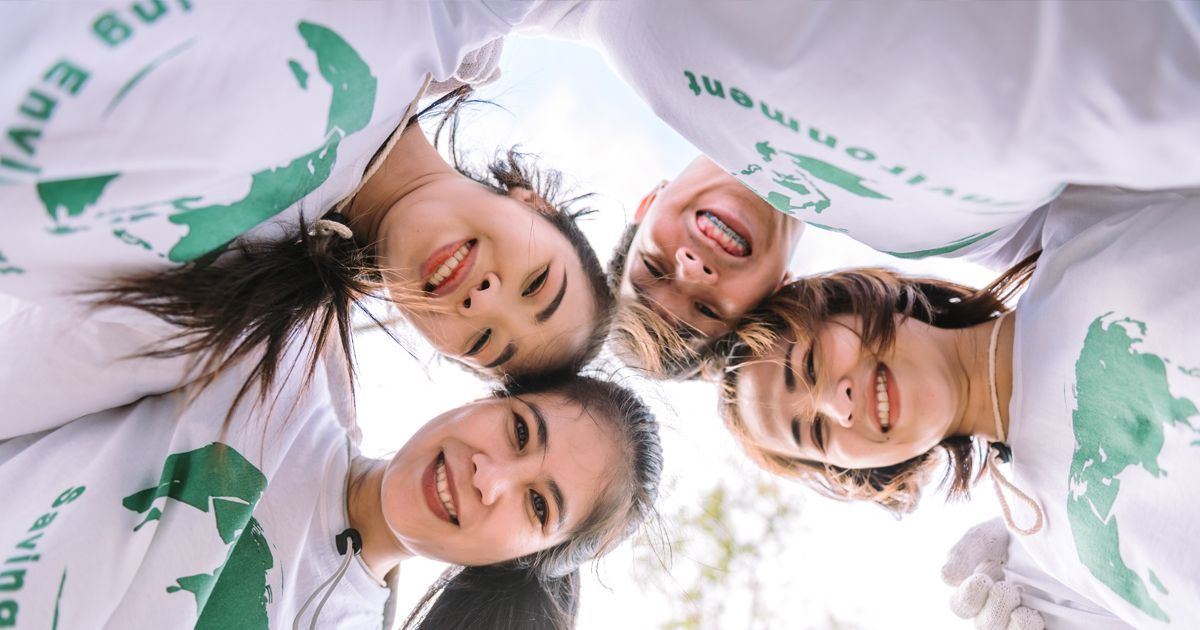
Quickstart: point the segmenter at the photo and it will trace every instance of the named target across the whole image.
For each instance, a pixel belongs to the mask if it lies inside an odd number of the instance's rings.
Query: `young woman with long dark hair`
[[[360,455],[350,388],[333,338],[312,374],[283,373],[265,396],[242,387],[256,363],[250,358],[228,367],[204,387],[144,398],[135,404],[84,416],[47,431],[22,436],[0,431],[0,483],[7,505],[0,519],[0,540],[13,549],[0,581],[6,588],[0,606],[9,625],[232,628],[393,627],[392,573],[415,555],[457,564],[430,591],[404,627],[425,629],[470,628],[570,628],[577,612],[579,565],[610,550],[652,513],[662,467],[656,420],[629,389],[584,376],[512,387],[429,420],[392,458],[376,459]],[[290,364],[304,363],[313,346],[301,338],[283,350]],[[412,422],[396,409],[396,421]]]

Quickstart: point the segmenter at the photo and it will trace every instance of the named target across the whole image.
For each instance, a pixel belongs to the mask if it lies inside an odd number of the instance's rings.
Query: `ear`
[[[640,223],[656,198],[657,194],[668,184],[668,180],[663,180],[654,187],[641,201],[635,213],[634,219],[633,223]]]
[[[534,209],[543,215],[556,214],[559,210],[547,202],[535,192],[528,188],[521,187],[510,189],[507,194],[509,197],[526,205]]]
[[[776,293],[782,288],[789,283],[794,279],[790,271],[785,271],[782,275],[779,281],[774,290]]]

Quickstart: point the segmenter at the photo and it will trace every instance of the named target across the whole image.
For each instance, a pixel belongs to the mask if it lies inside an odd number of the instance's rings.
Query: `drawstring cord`
[[[348,528],[335,537],[335,541],[339,554],[345,556],[340,565],[333,575],[320,584],[304,603],[293,622],[292,630],[300,630],[301,619],[309,606],[316,597],[324,591],[322,598],[314,610],[309,627],[310,630],[315,630],[320,613],[335,588],[347,571],[350,564],[355,556],[360,554],[362,550],[362,541],[361,536],[355,528]]]
[[[998,444],[989,445],[986,466],[993,483],[993,487],[1002,509],[1005,522],[1010,529],[1023,536],[1030,536],[1041,530],[1044,520],[1044,514],[1039,504],[1009,481],[999,470],[998,462],[1004,461],[1004,451],[1002,447],[1006,439],[1001,416],[998,393],[996,370],[996,353],[1001,324],[1011,312],[1004,312],[996,320],[991,333],[988,355],[988,364],[990,392]],[[1035,522],[1028,528],[1018,527],[1013,519],[1009,505],[1003,492],[1006,487],[1014,496],[1029,507],[1035,515]]]

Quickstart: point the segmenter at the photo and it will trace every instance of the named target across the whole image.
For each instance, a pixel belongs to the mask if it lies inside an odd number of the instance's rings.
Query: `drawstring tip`
[[[336,546],[339,554],[344,556],[347,552],[347,542],[351,545],[350,549],[353,555],[357,555],[361,553],[362,549],[362,539],[360,534],[355,528],[348,528],[335,537]]]

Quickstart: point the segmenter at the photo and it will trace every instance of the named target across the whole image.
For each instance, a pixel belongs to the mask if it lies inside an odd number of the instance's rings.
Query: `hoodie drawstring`
[[[362,552],[362,541],[361,536],[355,528],[348,528],[335,537],[335,542],[338,552],[345,557],[334,574],[320,584],[304,603],[293,622],[292,626],[293,630],[300,630],[301,619],[309,606],[318,595],[325,592],[314,610],[309,627],[310,630],[315,630],[320,613],[335,588],[347,571],[350,564],[354,557]]]
[[[1005,522],[1010,529],[1023,536],[1030,536],[1041,530],[1044,520],[1044,514],[1037,501],[1024,493],[1007,479],[999,470],[998,462],[1003,460],[1003,454],[999,445],[990,445],[988,449],[986,467],[992,479],[994,490],[1002,509]],[[1002,445],[1006,440],[999,404],[996,369],[996,356],[997,344],[1002,322],[1012,311],[1008,311],[1001,314],[996,320],[991,333],[988,355],[989,384],[997,438]],[[1008,503],[1003,492],[1005,487],[1018,499],[1027,505],[1035,515],[1035,521],[1028,529],[1016,526]]]

